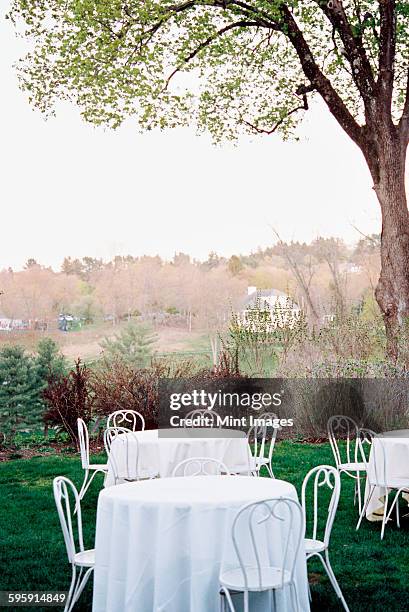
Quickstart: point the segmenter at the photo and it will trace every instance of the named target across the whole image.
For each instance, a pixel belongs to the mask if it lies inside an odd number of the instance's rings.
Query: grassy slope
[[[65,474],[80,486],[82,475],[78,457],[39,457],[29,460],[19,460],[0,464],[1,533],[0,542],[0,590],[63,590],[68,588],[70,575],[60,528],[51,492],[51,481],[55,475]],[[403,518],[400,531],[393,523],[388,525],[384,541],[380,541],[378,524],[371,524],[365,521],[359,531],[355,532],[357,512],[353,505],[353,482],[345,476],[340,504],[334,526],[330,550],[333,567],[352,612],[381,610],[396,611],[407,610],[409,597],[409,520]],[[299,488],[306,471],[321,463],[333,463],[328,444],[316,446],[281,441],[275,450],[275,477],[292,482]],[[313,611],[342,610],[318,563],[310,562],[309,568],[312,581]],[[93,543],[97,496],[103,477],[97,476],[83,503],[85,545],[91,547]],[[91,610],[91,587],[87,589],[77,609]]]
[[[111,323],[106,322],[100,323],[85,326],[80,330],[65,333],[54,329],[44,332],[36,331],[0,332],[0,349],[8,345],[22,344],[29,352],[35,351],[39,341],[45,337],[51,337],[59,346],[61,351],[71,363],[80,356],[83,361],[91,362],[101,355],[101,343],[105,337],[112,337],[121,332],[128,322],[122,322],[113,327]],[[207,351],[210,360],[211,353],[208,334],[196,329],[191,332],[182,327],[168,327],[164,326],[157,329],[158,340],[155,346],[155,350],[162,353]]]

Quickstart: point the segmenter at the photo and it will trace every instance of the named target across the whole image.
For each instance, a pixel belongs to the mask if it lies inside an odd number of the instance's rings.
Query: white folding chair
[[[222,423],[220,415],[213,410],[209,410],[204,408],[198,408],[191,411],[185,415],[184,420],[184,428],[193,428],[199,427],[220,428]],[[205,425],[187,425],[186,422],[198,417],[204,419],[205,417]]]
[[[282,497],[267,499],[247,504],[239,510],[233,522],[232,529],[232,537],[233,545],[238,561],[238,566],[229,570],[221,572],[219,577],[222,610],[226,610],[226,600],[231,612],[235,612],[231,594],[238,592],[243,593],[244,607],[244,612],[249,612],[249,592],[272,591],[274,600],[274,610],[277,610],[276,603],[276,591],[286,587],[290,588],[292,610],[300,611],[295,574],[295,568],[304,531],[304,518],[301,506],[298,502],[289,498]],[[282,552],[282,558],[281,563],[273,566],[262,564],[257,542],[257,533],[263,524],[269,522],[268,528],[262,533],[263,546],[265,542],[265,535],[273,537],[275,545],[281,542]],[[273,534],[279,530],[279,534],[276,539]],[[250,537],[243,538],[245,533]]]
[[[355,530],[358,530],[365,515],[370,501],[377,487],[383,491],[383,512],[381,532],[381,539],[383,539],[386,525],[391,516],[394,507],[396,507],[396,516],[397,526],[400,527],[399,504],[399,497],[401,493],[409,493],[409,478],[397,478],[389,473],[387,455],[384,442],[381,436],[376,435],[372,437],[370,463],[364,451],[362,438],[359,443],[362,458],[366,465],[369,490]],[[388,510],[390,491],[395,491],[392,503]]]
[[[97,473],[102,473],[106,476],[108,469],[108,464],[90,464],[89,451],[89,435],[87,426],[83,419],[79,418],[78,417],[77,422],[78,435],[80,447],[81,462],[83,470],[85,471],[84,478],[79,494],[79,499],[82,500]],[[90,476],[90,471],[93,474]]]
[[[68,478],[60,476],[53,479],[53,493],[62,530],[66,548],[68,559],[72,567],[72,578],[64,610],[64,612],[70,612],[78,600],[94,568],[95,562],[95,549],[85,550],[83,540],[81,506],[79,496],[76,487]],[[76,509],[77,537],[74,534],[73,518],[71,512],[72,507]],[[70,496],[74,502],[71,506]]]
[[[134,410],[117,410],[108,416],[107,424],[107,428],[112,427],[123,427],[132,431],[141,431],[145,430],[145,421],[143,415],[138,412]],[[140,427],[137,427],[139,423]]]
[[[319,558],[338,597],[340,599],[345,610],[349,612],[349,610],[330,563],[328,549],[333,524],[338,505],[340,493],[340,475],[337,469],[331,466],[321,465],[308,472],[303,481],[301,497],[306,527],[306,536],[309,535],[312,537],[305,537],[304,541],[307,560],[315,556]],[[325,528],[319,529],[318,522],[319,516],[319,501],[323,496],[319,493],[323,491],[322,487],[329,488],[331,492],[330,496],[326,495],[325,506],[327,513]],[[312,495],[312,529],[308,530],[308,522],[309,514],[307,511],[307,493]]]
[[[183,476],[216,475],[231,475],[226,465],[221,461],[217,459],[206,457],[192,457],[194,458],[189,458],[182,461],[175,467],[172,473],[172,477]]]
[[[104,443],[108,458],[108,465],[111,469],[114,477],[115,484],[122,481],[130,482],[154,478],[158,476],[157,470],[141,470],[139,463],[139,444],[136,432],[130,430],[124,427],[108,427],[104,433]],[[112,449],[112,445],[115,440],[115,449],[113,453]]]
[[[354,505],[357,497],[359,512],[361,514],[362,506],[361,483],[360,479],[361,473],[365,474],[366,470],[365,464],[359,457],[359,447],[358,443],[359,433],[359,429],[356,423],[352,418],[341,415],[335,415],[329,418],[327,426],[329,440],[334,457],[337,469],[340,475],[344,473],[355,480]]]

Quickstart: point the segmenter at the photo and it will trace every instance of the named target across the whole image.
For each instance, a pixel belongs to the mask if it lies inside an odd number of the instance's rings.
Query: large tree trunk
[[[381,272],[375,294],[385,322],[387,341],[387,354],[395,362],[398,357],[398,342],[400,329],[409,321],[409,218],[405,186],[405,167],[406,143],[402,143],[396,135],[388,133],[382,140],[378,149],[379,153],[377,164],[379,175],[374,187],[381,207],[382,215],[381,258]]]

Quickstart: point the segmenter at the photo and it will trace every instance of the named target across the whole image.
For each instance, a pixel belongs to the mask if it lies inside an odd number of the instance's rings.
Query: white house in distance
[[[241,310],[238,314],[238,323],[255,331],[269,331],[281,327],[293,327],[295,323],[299,318],[301,314],[301,308],[292,298],[282,291],[275,289],[259,290],[254,286],[249,286],[247,296],[243,301]]]

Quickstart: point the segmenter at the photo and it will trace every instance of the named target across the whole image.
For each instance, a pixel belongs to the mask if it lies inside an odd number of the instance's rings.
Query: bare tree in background
[[[347,255],[347,250],[344,243],[340,239],[334,238],[323,238],[319,237],[311,244],[311,249],[315,256],[318,262],[323,262],[327,265],[331,275],[334,296],[338,315],[344,316],[346,312],[346,284],[347,276],[346,272],[342,273],[341,269],[341,264],[346,261]]]
[[[293,275],[299,290],[305,301],[307,307],[308,317],[311,324],[317,326],[320,319],[315,301],[312,292],[312,281],[316,271],[315,261],[308,245],[295,242],[287,243],[283,241],[277,231],[273,231],[278,240],[275,251],[283,257],[287,263]]]

